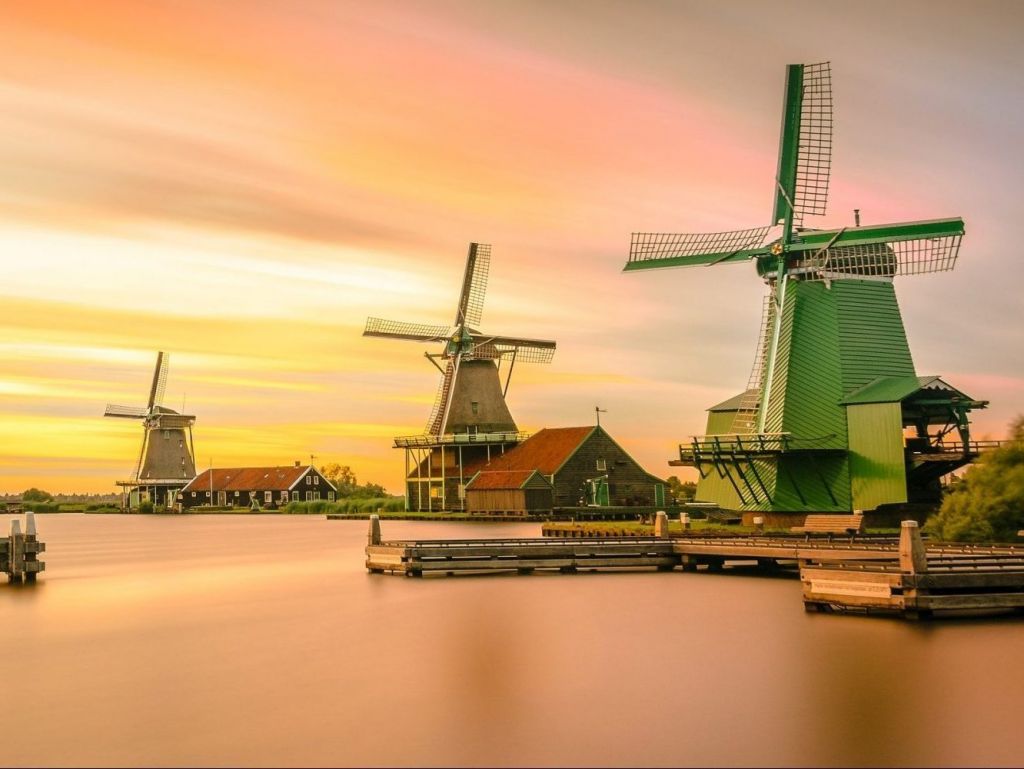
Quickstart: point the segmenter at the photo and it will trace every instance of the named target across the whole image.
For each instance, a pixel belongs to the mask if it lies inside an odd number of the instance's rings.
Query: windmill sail
[[[479,325],[481,321],[490,262],[491,248],[490,244],[471,243],[468,252],[464,278],[455,320],[457,326],[467,325],[475,327]]]
[[[144,418],[149,414],[148,409],[141,407],[131,407],[112,404],[108,404],[104,412],[104,416],[109,417],[140,419]]]
[[[773,224],[782,223],[792,211],[790,222],[801,225],[805,215],[824,215],[826,211],[830,175],[833,119],[830,63],[823,63],[803,65],[788,65],[778,166],[774,199]]]
[[[162,404],[167,382],[169,362],[169,354],[162,352],[158,352],[157,360],[150,392],[148,406],[150,411]]]
[[[429,435],[440,435],[442,428],[446,409],[450,395],[456,369],[454,361],[448,359],[445,371],[438,389],[425,432]]]
[[[629,257],[624,270],[631,270],[675,266],[694,266],[709,265],[724,262],[745,261],[764,252],[763,247],[771,226],[715,233],[696,233],[682,234],[660,233],[633,233]]]
[[[516,362],[522,362],[546,364],[551,362],[556,348],[555,341],[504,337],[491,337],[484,339],[480,339],[471,349],[469,355],[476,358],[484,358],[497,359],[504,355],[515,355]]]
[[[452,335],[452,328],[446,325],[435,325],[419,324],[387,320],[370,316],[367,321],[363,336],[370,336],[429,342],[434,341],[445,341]]]

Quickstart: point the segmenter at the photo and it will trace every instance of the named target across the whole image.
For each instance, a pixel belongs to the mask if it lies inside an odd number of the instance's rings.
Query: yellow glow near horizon
[[[559,342],[552,366],[517,366],[509,397],[511,411],[523,429],[590,423],[595,404],[609,409],[601,423],[653,473],[666,475],[679,442],[704,429],[705,408],[742,390],[751,365],[763,286],[750,267],[622,275],[630,231],[711,231],[758,225],[765,219],[775,160],[783,64],[821,55],[794,42],[784,13],[745,4],[743,26],[716,3],[600,5],[580,17],[572,4],[354,2],[267,4],[94,2],[80,8],[42,0],[3,8],[0,23],[0,493],[38,485],[66,491],[109,491],[134,463],[141,431],[135,423],[102,418],[105,403],[144,403],[157,349],[172,353],[166,405],[195,413],[196,464],[282,464],[310,456],[354,466],[360,478],[401,491],[402,458],[390,438],[422,430],[439,378],[422,354],[437,348],[361,337],[367,315],[438,325],[452,322],[468,241],[495,244],[483,330]],[[1024,347],[1024,318],[1013,289],[1022,267],[1005,246],[1015,241],[1016,133],[1022,115],[998,95],[1016,88],[1013,67],[992,68],[993,54],[1021,58],[1011,25],[944,8],[924,15],[933,40],[964,27],[958,62],[914,40],[884,47],[885,35],[851,10],[806,7],[801,40],[830,40],[841,113],[828,217],[814,225],[848,224],[854,206],[870,221],[927,219],[961,212],[970,231],[956,273],[899,284],[901,304],[918,369],[942,373],[993,407],[977,416],[977,434],[999,435],[1020,406],[1024,364],[1006,351]],[[936,318],[934,308],[964,307],[964,296],[985,296],[986,312]],[[871,57],[863,57],[862,39],[869,34],[881,42]],[[678,46],[675,29],[710,46]]]

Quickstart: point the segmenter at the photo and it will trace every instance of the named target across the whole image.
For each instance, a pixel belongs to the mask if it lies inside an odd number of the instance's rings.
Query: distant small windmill
[[[183,414],[162,406],[169,370],[169,354],[159,351],[146,407],[131,407],[108,404],[104,413],[105,417],[142,420],[144,432],[138,458],[131,476],[128,480],[118,482],[125,490],[136,494],[133,502],[141,501],[143,495],[149,494],[149,498],[156,506],[169,507],[173,504],[175,492],[196,476],[191,429],[196,416]]]
[[[444,345],[438,353],[424,353],[441,374],[441,379],[423,436],[397,437],[394,446],[406,449],[407,509],[426,510],[461,507],[466,468],[478,461],[484,461],[522,438],[507,406],[506,397],[515,363],[550,363],[557,344],[553,341],[489,334],[478,330],[482,315],[491,255],[490,245],[471,242],[453,325],[427,325],[368,318],[363,335]],[[506,361],[507,370],[502,384],[499,366]]]
[[[557,344],[553,341],[485,334],[476,328],[481,321],[491,253],[491,245],[471,243],[453,326],[405,323],[369,317],[363,335],[430,343],[443,342],[442,352],[425,355],[443,374],[425,432],[434,436],[463,432],[515,431],[516,427],[505,401],[513,367],[517,362],[550,363]],[[498,366],[503,360],[509,363],[504,385],[500,381]]]
[[[708,234],[634,234],[625,270],[718,265],[752,261],[768,287],[754,365],[745,391],[710,410],[707,433],[680,447],[680,464],[696,467],[701,475],[697,497],[733,508],[787,512],[844,511],[936,499],[940,477],[974,458],[979,447],[970,441],[967,411],[984,406],[936,377],[916,377],[892,278],[953,269],[965,229],[961,218],[865,226],[856,226],[819,230],[802,227],[804,216],[825,214],[831,166],[832,100],[830,65],[825,63],[787,67],[781,139],[770,224],[749,229]],[[912,440],[904,441],[904,430],[913,431]],[[944,440],[955,431],[960,442]]]

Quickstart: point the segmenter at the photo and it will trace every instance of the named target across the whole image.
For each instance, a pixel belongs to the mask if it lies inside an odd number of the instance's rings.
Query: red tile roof
[[[218,468],[203,471],[185,487],[182,491],[196,491],[211,490],[211,471],[213,476],[212,481],[212,491],[287,490],[309,470],[311,466],[283,466],[281,467],[246,468]]]
[[[496,471],[487,470],[479,472],[472,481],[466,486],[470,490],[495,489],[520,489],[527,480],[534,474],[535,470],[502,470]]]
[[[552,475],[576,450],[596,428],[592,426],[579,427],[551,428],[543,429],[504,454],[493,459],[486,467],[487,471],[501,470],[530,471],[537,470],[544,475]]]

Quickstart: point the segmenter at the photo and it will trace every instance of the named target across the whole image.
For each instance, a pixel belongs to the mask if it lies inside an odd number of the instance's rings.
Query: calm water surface
[[[0,720],[0,763],[7,765],[662,765],[1024,765],[1020,695],[1024,678],[1024,621],[994,620],[914,625],[896,620],[804,614],[797,582],[788,579],[673,573],[494,576],[418,580],[366,574],[362,565],[367,523],[330,521],[319,517],[38,515],[48,569],[35,588],[0,585],[0,687],[5,703]],[[539,527],[527,524],[468,525],[384,521],[384,537],[537,536]]]

